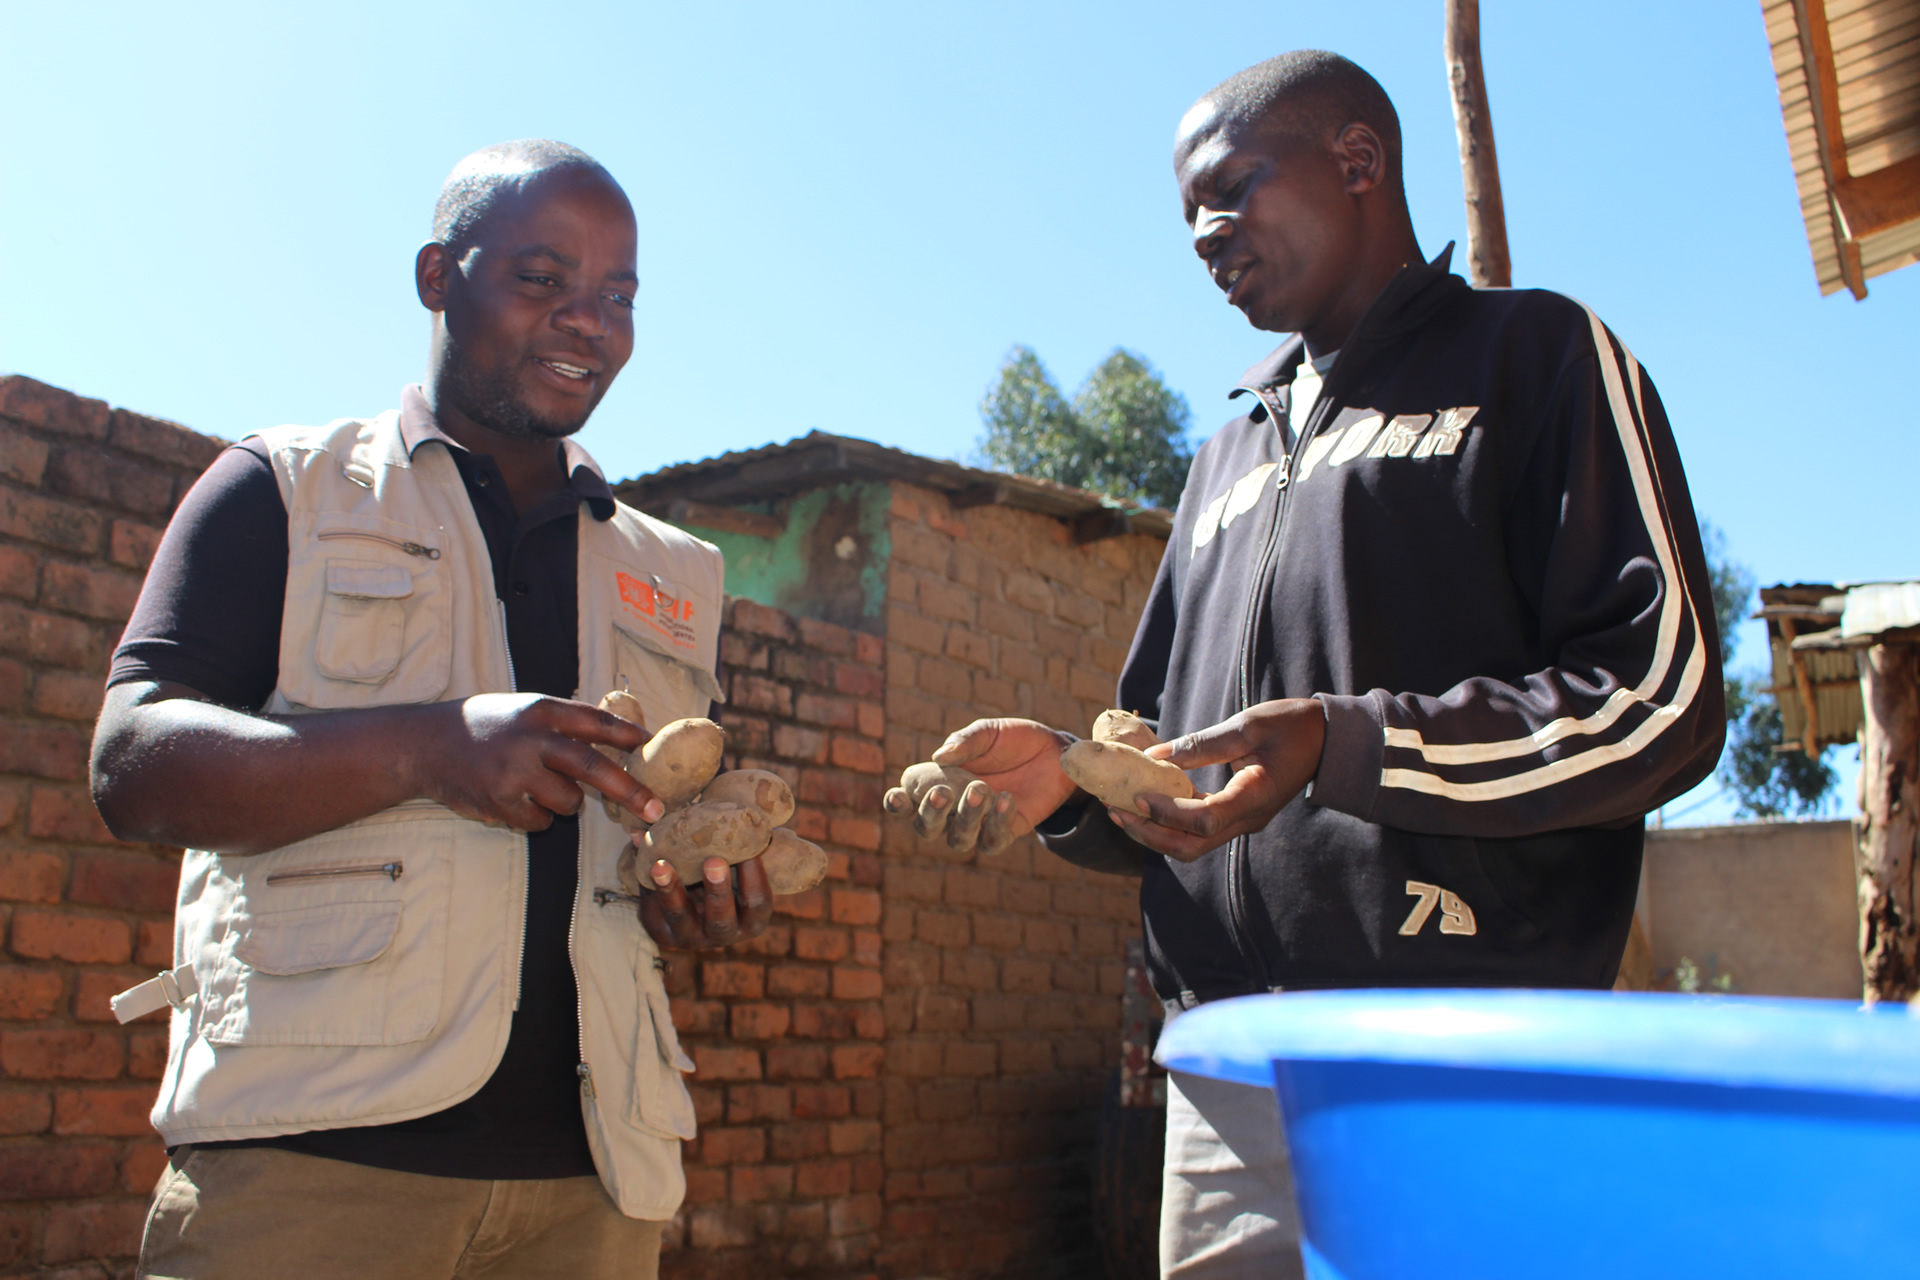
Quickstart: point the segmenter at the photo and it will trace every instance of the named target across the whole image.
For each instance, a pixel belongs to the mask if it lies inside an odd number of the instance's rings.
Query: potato
[[[767,770],[747,769],[723,773],[713,779],[702,794],[698,803],[733,803],[760,809],[774,827],[780,827],[791,818],[795,810],[795,801],[788,784],[778,775]]]
[[[730,803],[701,803],[671,811],[648,829],[639,852],[639,861],[648,866],[656,859],[666,859],[685,883],[699,883],[705,860],[718,855],[732,865],[764,853],[772,838],[773,829],[765,814],[756,808]]]
[[[1101,713],[1092,726],[1091,738],[1096,741],[1115,742],[1143,751],[1161,741],[1153,730],[1135,713],[1118,709],[1109,709]]]
[[[646,725],[644,710],[638,698],[625,689],[612,690],[602,697],[598,704],[599,709],[608,712],[633,723],[644,729]]]
[[[773,893],[780,895],[800,893],[817,886],[824,878],[828,868],[828,855],[819,846],[800,837],[789,828],[775,828],[768,847],[760,857]]]
[[[601,697],[598,708],[629,721],[644,729],[646,725],[644,711],[638,699],[625,689],[616,689]],[[631,830],[641,828],[645,824],[638,815],[612,800],[602,796],[604,810],[610,819]],[[623,769],[628,769],[633,753],[603,744],[594,744],[594,748]]]
[[[1062,754],[1060,764],[1067,776],[1106,805],[1149,817],[1148,811],[1136,799],[1142,792],[1192,799],[1197,792],[1185,773],[1171,763],[1149,758],[1136,748],[1119,743],[1088,740],[1076,743]]]
[[[963,768],[924,762],[910,766],[901,775],[900,785],[888,791],[882,801],[887,813],[897,816],[912,815],[916,834],[925,839],[944,839],[953,851],[964,853],[978,849],[987,854],[997,853],[1014,839],[1019,818],[1008,795],[995,796],[990,786]]]
[[[683,806],[700,794],[719,772],[725,737],[719,726],[706,718],[691,718],[670,722],[643,744],[627,770],[659,799],[670,812]]]

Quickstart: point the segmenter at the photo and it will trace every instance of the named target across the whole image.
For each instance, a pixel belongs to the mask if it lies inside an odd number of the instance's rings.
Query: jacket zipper
[[[269,886],[290,882],[320,880],[366,876],[382,876],[397,881],[404,873],[404,865],[400,860],[378,864],[359,864],[343,866],[284,870],[270,873],[265,880]]]
[[[360,539],[378,542],[394,547],[411,556],[425,557],[430,560],[439,560],[442,555],[441,549],[415,542],[398,539],[380,533],[358,530],[339,529],[320,532],[315,535],[317,540],[350,539]]]
[[[1296,434],[1276,482],[1277,495],[1275,513],[1251,583],[1241,632],[1236,711],[1246,711],[1253,703],[1255,637],[1261,600],[1267,593],[1267,577],[1274,571],[1282,526],[1289,503],[1292,476],[1296,474],[1303,445],[1316,434],[1331,402],[1323,386],[1308,420]],[[1247,882],[1250,875],[1250,835],[1240,835],[1229,844],[1227,876],[1229,925],[1234,941],[1262,989],[1271,991],[1274,986],[1266,959],[1253,944],[1247,925]],[[1278,417],[1277,406],[1260,396],[1278,433],[1285,430]]]

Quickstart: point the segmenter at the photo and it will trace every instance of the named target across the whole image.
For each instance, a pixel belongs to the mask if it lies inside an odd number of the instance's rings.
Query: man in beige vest
[[[653,726],[711,711],[724,569],[718,550],[620,504],[574,435],[632,353],[637,228],[624,192],[594,160],[559,143],[491,147],[460,162],[443,189],[415,284],[434,321],[429,376],[384,415],[261,432],[220,456],[175,513],[114,662],[94,751],[94,796],[113,831],[127,839],[185,846],[172,970],[122,997],[122,1013],[172,1006],[170,1055],[153,1116],[171,1151],[147,1220],[140,1274],[171,1277],[654,1276],[662,1229],[684,1195],[679,1145],[695,1133],[682,1053],[668,1015],[659,946],[722,946],[765,929],[772,898],[757,859],[732,870],[713,858],[692,888],[658,862],[638,910],[615,873],[629,835],[587,797],[598,792],[652,819],[661,805],[595,747],[636,748],[645,732],[593,706],[611,688],[633,691]]]

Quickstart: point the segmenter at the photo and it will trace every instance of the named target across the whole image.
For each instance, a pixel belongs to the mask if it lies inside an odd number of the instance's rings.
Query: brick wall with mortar
[[[949,854],[898,824],[885,827],[882,884],[886,1038],[883,1090],[885,1220],[878,1262],[888,1276],[1082,1276],[1098,1273],[1088,1208],[1091,1151],[1101,1098],[1117,1062],[1125,938],[1138,932],[1137,881],[1073,869],[1028,838],[991,857]],[[1000,505],[955,511],[939,492],[894,482],[886,639],[886,762],[890,774],[927,757],[948,733],[980,715],[1024,715],[1083,735],[1114,697],[1117,677],[1165,544],[1137,533],[1076,546],[1062,521]]]
[[[882,1070],[887,1030],[882,1004],[880,801],[884,786],[885,682],[881,639],[737,599],[728,602],[722,656],[729,767],[765,767],[786,777],[798,805],[792,827],[830,851],[829,879],[813,892],[777,900],[774,923],[762,937],[719,953],[672,955],[667,980],[676,1025],[698,1069],[689,1080],[701,1132],[685,1149],[688,1201],[668,1234],[661,1274],[690,1280],[803,1275],[858,1275],[871,1271],[882,1228]]]
[[[131,609],[144,571],[176,501],[223,444],[187,429],[16,377],[0,378],[0,933],[6,944],[0,959],[0,1274],[92,1277],[130,1274],[147,1197],[165,1158],[147,1117],[165,1055],[166,1023],[155,1015],[122,1029],[112,1018],[106,998],[169,963],[178,851],[119,843],[105,830],[86,793],[88,746],[108,656]]]

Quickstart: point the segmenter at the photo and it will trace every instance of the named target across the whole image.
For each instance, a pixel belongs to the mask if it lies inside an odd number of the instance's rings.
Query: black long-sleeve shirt
[[[1316,782],[1265,829],[1187,865],[1131,848],[1097,809],[1048,824],[1042,837],[1063,856],[1093,864],[1140,856],[1150,961],[1162,997],[1189,1002],[1280,987],[1427,985],[1608,986],[1615,975],[1636,895],[1644,814],[1700,781],[1717,761],[1724,734],[1723,695],[1708,575],[1679,459],[1657,395],[1632,356],[1585,307],[1547,291],[1473,291],[1442,261],[1404,269],[1359,323],[1297,435],[1287,425],[1297,339],[1248,372],[1241,389],[1257,402],[1200,449],[1120,684],[1117,704],[1157,719],[1165,739],[1208,726],[1262,700],[1317,695],[1327,709],[1328,737]],[[1225,783],[1221,766],[1196,776],[1205,791]]]

